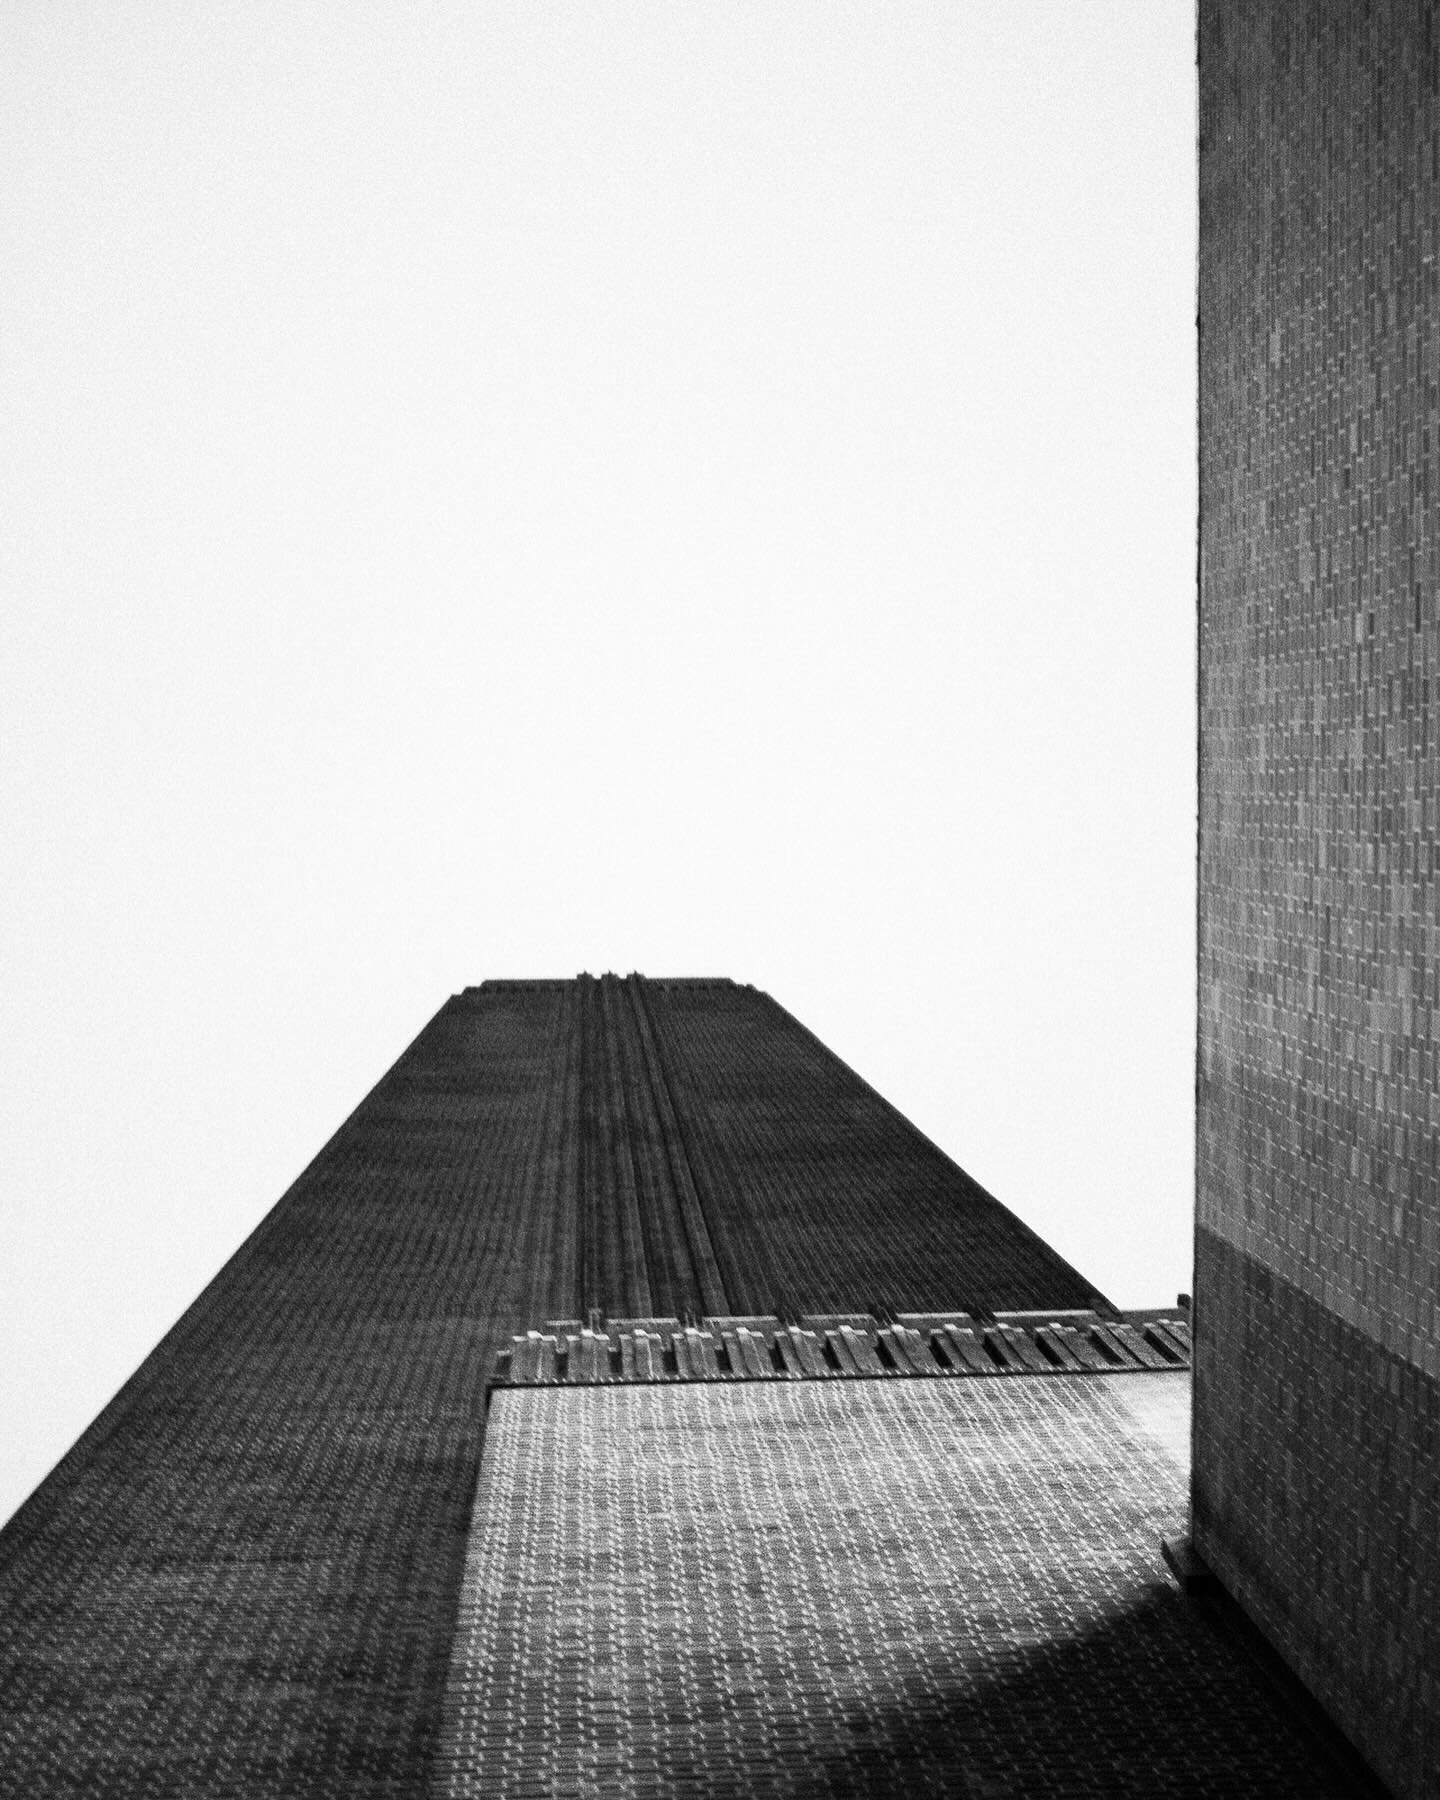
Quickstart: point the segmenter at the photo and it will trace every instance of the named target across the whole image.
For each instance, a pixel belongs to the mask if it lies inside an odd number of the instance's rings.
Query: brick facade
[[[1092,1286],[950,1161],[768,996],[733,983],[610,979],[482,985],[450,1000],[0,1535],[0,1790],[36,1795],[392,1796],[426,1791],[482,1438],[484,1384],[511,1334],[551,1317],[769,1310],[1079,1307],[1106,1304]]]
[[[1200,8],[1200,822],[1195,1531],[1198,1548],[1383,1775],[1404,1795],[1440,1792],[1440,1594],[1434,1545],[1440,1541],[1440,1069],[1440,261],[1440,24],[1423,0],[1291,5],[1290,0],[1202,0]]]
[[[1351,1791],[1163,1572],[1159,1540],[1184,1518],[1186,1454],[1171,1447],[1189,1389],[1184,1374],[1002,1381],[749,1383],[503,1391],[495,1395],[462,1592],[436,1790],[451,1800],[781,1800],[800,1795],[829,1800],[1238,1800],[1336,1800]]]

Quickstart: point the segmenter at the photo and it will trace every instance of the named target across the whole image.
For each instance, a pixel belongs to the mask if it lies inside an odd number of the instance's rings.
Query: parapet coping
[[[551,1321],[514,1339],[498,1358],[490,1389],[777,1380],[1092,1376],[1181,1372],[1190,1368],[1191,1338],[1188,1318],[1157,1308],[1154,1313],[1107,1320],[1094,1313],[1031,1313],[998,1317],[984,1324],[968,1313],[899,1314],[885,1322],[865,1313],[803,1315],[796,1323],[765,1315],[707,1317],[695,1324],[668,1317]]]
[[[490,977],[476,983],[467,984],[455,997],[501,992],[572,988],[582,980],[625,982],[640,981],[649,987],[665,989],[714,988],[735,989],[751,985],[736,983],[733,978],[722,976],[671,976],[649,977],[638,973],[622,976],[612,973],[596,976],[583,972],[573,976],[531,977]]]

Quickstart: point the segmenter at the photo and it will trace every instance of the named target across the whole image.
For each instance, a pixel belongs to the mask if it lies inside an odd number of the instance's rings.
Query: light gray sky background
[[[15,0],[0,15],[0,948],[4,1019],[0,1080],[0,1517],[34,1485],[451,991],[492,974],[723,973],[764,986],[1122,1305],[1171,1300],[1191,1278],[1194,698],[1193,52],[1189,0],[833,0],[135,5]]]

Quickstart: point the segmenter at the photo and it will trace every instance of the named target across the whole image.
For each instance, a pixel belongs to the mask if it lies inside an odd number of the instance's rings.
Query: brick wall
[[[353,1800],[427,1792],[483,1426],[481,1395],[498,1350],[529,1325],[598,1308],[617,1314],[768,1309],[780,1295],[798,1311],[892,1302],[900,1309],[1104,1306],[1094,1289],[767,997],[729,982],[658,982],[490,983],[450,1000],[0,1535],[0,1792],[33,1795],[241,1795]]]
[[[1436,1622],[1440,1617],[1440,1177],[1440,908],[1440,691],[1440,116],[1435,9],[1415,0],[1346,4],[1202,0],[1199,24],[1201,171],[1200,941],[1197,1183],[1195,1534],[1204,1556],[1399,1793],[1440,1792]]]
[[[713,1385],[511,1390],[495,1396],[473,1519],[435,1792],[459,1800],[600,1794],[611,1800],[755,1800],[759,1796],[881,1800],[1141,1800],[1185,1796],[1189,1800],[1336,1800],[1350,1789],[1304,1741],[1161,1569],[1159,1539],[1184,1512],[1184,1459],[1169,1448],[1169,1412],[1184,1406],[1185,1375],[983,1381],[724,1382]]]

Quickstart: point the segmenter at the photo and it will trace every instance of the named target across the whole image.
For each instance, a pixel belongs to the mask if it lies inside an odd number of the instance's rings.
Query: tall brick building
[[[1201,229],[1199,269],[1201,472],[1199,1005],[1194,1524],[1199,1551],[1400,1794],[1440,1793],[1440,707],[1440,19],[1426,0],[1201,0],[1199,16]]]
[[[487,982],[451,999],[0,1536],[0,1791],[35,1796],[607,1796],[826,1794],[1016,1800],[1051,1794],[1316,1796],[1347,1791],[1257,1685],[1248,1664],[1165,1576],[1159,1540],[1184,1528],[1188,1439],[1188,1322],[1177,1309],[1125,1316],[765,995],[729,981]]]

